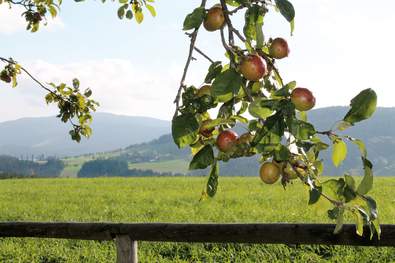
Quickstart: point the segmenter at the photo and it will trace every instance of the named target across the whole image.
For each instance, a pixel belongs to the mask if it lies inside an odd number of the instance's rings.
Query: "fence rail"
[[[342,232],[336,235],[332,234],[336,225],[330,224],[287,224],[283,223],[269,224],[184,224],[162,223],[132,223],[128,224],[114,223],[63,223],[52,222],[48,223],[34,222],[5,222],[0,224],[0,237],[25,237],[93,240],[115,240],[117,248],[117,263],[137,263],[137,241],[184,242],[242,243],[287,244],[313,244],[336,245],[371,246],[395,246],[395,225],[381,225],[382,233],[380,240],[375,236],[370,240],[370,231],[366,227],[363,238],[355,234],[355,225],[344,225]]]

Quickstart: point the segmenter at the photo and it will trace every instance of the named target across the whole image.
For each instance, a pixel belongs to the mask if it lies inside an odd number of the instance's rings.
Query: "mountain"
[[[81,143],[77,143],[71,140],[68,133],[70,126],[61,122],[57,117],[26,118],[0,123],[0,154],[5,154],[18,157],[36,155],[57,156],[61,157],[75,155],[108,151],[121,148],[129,145],[149,141],[170,132],[170,122],[153,118],[117,115],[106,113],[95,113],[92,125],[93,131],[93,135],[88,139],[83,139]]]
[[[170,134],[170,122],[151,118],[122,116],[105,113],[97,113],[94,117],[93,127],[94,131],[93,135],[89,140],[85,140],[80,144],[71,141],[68,135],[69,125],[61,123],[56,117],[36,118],[28,118],[0,123],[0,154],[6,154],[18,157],[32,154],[36,155],[43,154],[47,155],[68,156],[90,153],[102,153],[90,155],[87,159],[104,158],[119,158],[135,164],[140,163],[140,168],[156,170],[162,164],[168,172],[171,165],[186,165],[191,158],[189,148],[179,150],[175,145]],[[373,162],[375,175],[395,175],[395,108],[378,108],[376,112],[372,118],[357,124],[343,133],[364,140],[368,150],[368,158]],[[361,161],[357,146],[349,144],[347,158],[341,168],[335,168],[331,162],[330,149],[321,156],[325,161],[325,175],[340,175],[347,171],[356,174],[361,174]],[[330,129],[336,120],[341,120],[347,111],[349,107],[329,107],[314,110],[308,113],[308,119],[315,125],[316,129],[322,131]],[[221,165],[221,173],[229,175],[257,175],[258,168],[257,157],[252,157],[233,160]],[[238,132],[242,134],[243,130],[239,127]],[[79,161],[83,162],[85,157],[81,157]],[[172,160],[182,160],[179,162],[172,162]],[[180,172],[180,169],[173,172]],[[183,171],[186,167],[181,167]]]
[[[379,108],[371,119],[356,124],[355,126],[348,129],[343,133],[363,140],[366,144],[368,151],[368,158],[374,163],[374,170],[376,175],[395,175],[395,108]],[[190,152],[186,149],[180,150],[174,145],[171,135],[165,135],[160,138],[147,143],[132,145],[124,149],[119,153],[122,158],[130,162],[152,162],[153,167],[157,167],[157,162],[177,159],[190,160]],[[331,161],[331,149],[329,149],[320,156],[325,160],[325,169],[324,173],[327,175],[340,175],[346,172],[354,174],[362,174],[361,161],[359,152],[356,146],[348,143],[348,155],[342,166],[338,168],[334,167]],[[348,107],[329,107],[311,111],[308,115],[309,121],[313,123],[317,130],[324,131],[330,129],[337,120],[341,120],[348,110]],[[222,174],[233,175],[252,175],[257,174],[259,166],[257,162],[257,157],[251,157],[232,160],[227,163],[221,163],[221,170]],[[240,134],[242,129],[236,128]],[[149,164],[144,166],[149,168]]]

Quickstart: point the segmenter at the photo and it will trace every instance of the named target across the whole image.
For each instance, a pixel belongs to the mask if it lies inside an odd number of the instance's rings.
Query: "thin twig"
[[[228,37],[229,45],[232,46],[234,45],[234,41],[233,32],[232,27],[233,29],[232,23],[230,19],[228,14],[229,12],[226,4],[226,0],[220,0],[221,5],[222,7],[225,20],[225,22],[228,27]]]
[[[184,82],[185,82],[186,77],[189,66],[192,59],[192,55],[194,50],[199,28],[196,28],[190,36],[190,46],[186,63],[185,64],[183,74],[181,79],[179,88],[175,99],[174,102],[176,105],[175,114],[174,112],[173,119],[177,116],[180,106],[179,104],[182,91],[186,86]],[[205,7],[207,0],[202,0],[200,7]]]
[[[207,55],[198,48],[195,46],[194,49],[196,51],[201,55],[212,63],[214,63],[214,60],[213,60]]]
[[[38,80],[28,71],[23,67],[19,65],[21,70],[24,72],[35,82],[42,88],[51,93],[58,96],[57,94],[48,88]],[[4,62],[6,62],[10,64],[17,65],[17,63],[15,61],[11,60],[1,57],[0,56],[0,60]]]
[[[292,164],[288,161],[287,160],[288,165],[289,163],[292,169],[297,175],[302,182],[308,186],[312,187],[311,186],[306,180],[304,176],[295,168],[293,164]],[[325,194],[321,192],[319,192],[321,196],[322,196],[330,202],[336,206],[342,206],[343,204],[342,202],[335,200],[331,198]]]
[[[253,100],[252,94],[251,94],[250,90],[246,87],[245,83],[242,83],[242,87],[247,96],[249,102],[252,102]]]
[[[274,70],[280,81],[281,86],[285,85],[284,84],[283,80],[279,72],[279,71],[272,60],[269,56],[269,55],[264,52],[260,49],[257,49],[256,51],[261,57],[265,59],[266,63]]]
[[[247,6],[243,5],[239,5],[239,6],[232,10],[227,12],[228,15],[232,15],[236,13],[240,10],[244,8],[245,7]]]
[[[246,42],[246,38],[242,36],[240,32],[236,29],[233,27],[231,29],[242,42]]]

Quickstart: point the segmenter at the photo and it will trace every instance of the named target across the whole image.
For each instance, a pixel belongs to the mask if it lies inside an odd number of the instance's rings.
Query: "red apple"
[[[0,79],[5,82],[8,83],[10,83],[12,79],[11,78],[5,70],[1,71],[0,75]]]
[[[254,81],[258,81],[267,73],[266,64],[262,58],[258,55],[249,55],[243,58],[239,68],[241,73],[247,80]]]
[[[212,120],[210,119],[208,119],[203,121],[200,127],[199,132],[202,136],[207,137],[207,138],[211,136],[213,131],[214,131],[215,128],[213,127],[209,127],[210,124]]]
[[[211,8],[208,11],[204,20],[203,25],[206,30],[211,32],[220,29],[224,24],[225,20],[223,12],[221,5],[216,5]]]
[[[277,38],[272,41],[272,42],[269,49],[270,56],[274,57],[272,58],[280,59],[284,58],[288,56],[290,52],[287,41],[285,39],[281,38]]]
[[[307,111],[313,108],[315,105],[316,100],[311,91],[305,88],[298,87],[293,90],[291,94],[291,100],[297,110],[302,111]]]
[[[218,149],[223,152],[228,152],[232,149],[236,142],[238,137],[237,133],[231,130],[224,130],[226,131],[222,131],[218,136],[216,142]]]

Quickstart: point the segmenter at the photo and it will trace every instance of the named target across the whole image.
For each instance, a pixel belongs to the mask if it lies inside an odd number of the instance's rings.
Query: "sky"
[[[51,21],[37,33],[31,33],[25,30],[24,20],[20,17],[21,9],[16,8],[10,9],[4,4],[0,5],[0,56],[14,58],[43,82],[70,83],[75,76],[80,79],[82,87],[90,87],[93,92],[93,98],[101,103],[99,111],[132,116],[147,116],[170,120],[174,111],[173,101],[178,88],[189,46],[189,40],[182,30],[182,24],[185,16],[200,4],[200,0],[178,1],[156,0],[157,17],[153,18],[145,11],[145,21],[139,25],[133,21],[118,19],[116,13],[118,2],[87,1],[80,4],[64,0],[59,16]],[[265,37],[283,37],[288,40],[291,52],[289,57],[277,62],[285,81],[297,80],[298,86],[311,89],[317,100],[316,107],[346,105],[361,89],[372,88],[378,93],[378,106],[395,107],[395,88],[393,82],[395,35],[393,28],[395,24],[395,0],[368,1],[364,0],[292,0],[296,10],[295,33],[290,37],[289,23],[278,13],[273,11],[265,18],[264,31]],[[56,107],[46,105],[43,98],[45,93],[25,76],[21,76],[18,87],[14,89],[0,82],[0,122],[26,117],[48,116],[56,114]],[[218,32],[200,31],[196,45],[215,60],[225,60]],[[196,54],[187,77],[187,85],[201,86],[209,64],[205,59]],[[242,30],[243,15],[235,16],[234,25]],[[208,1],[208,6],[214,5],[216,1]]]

